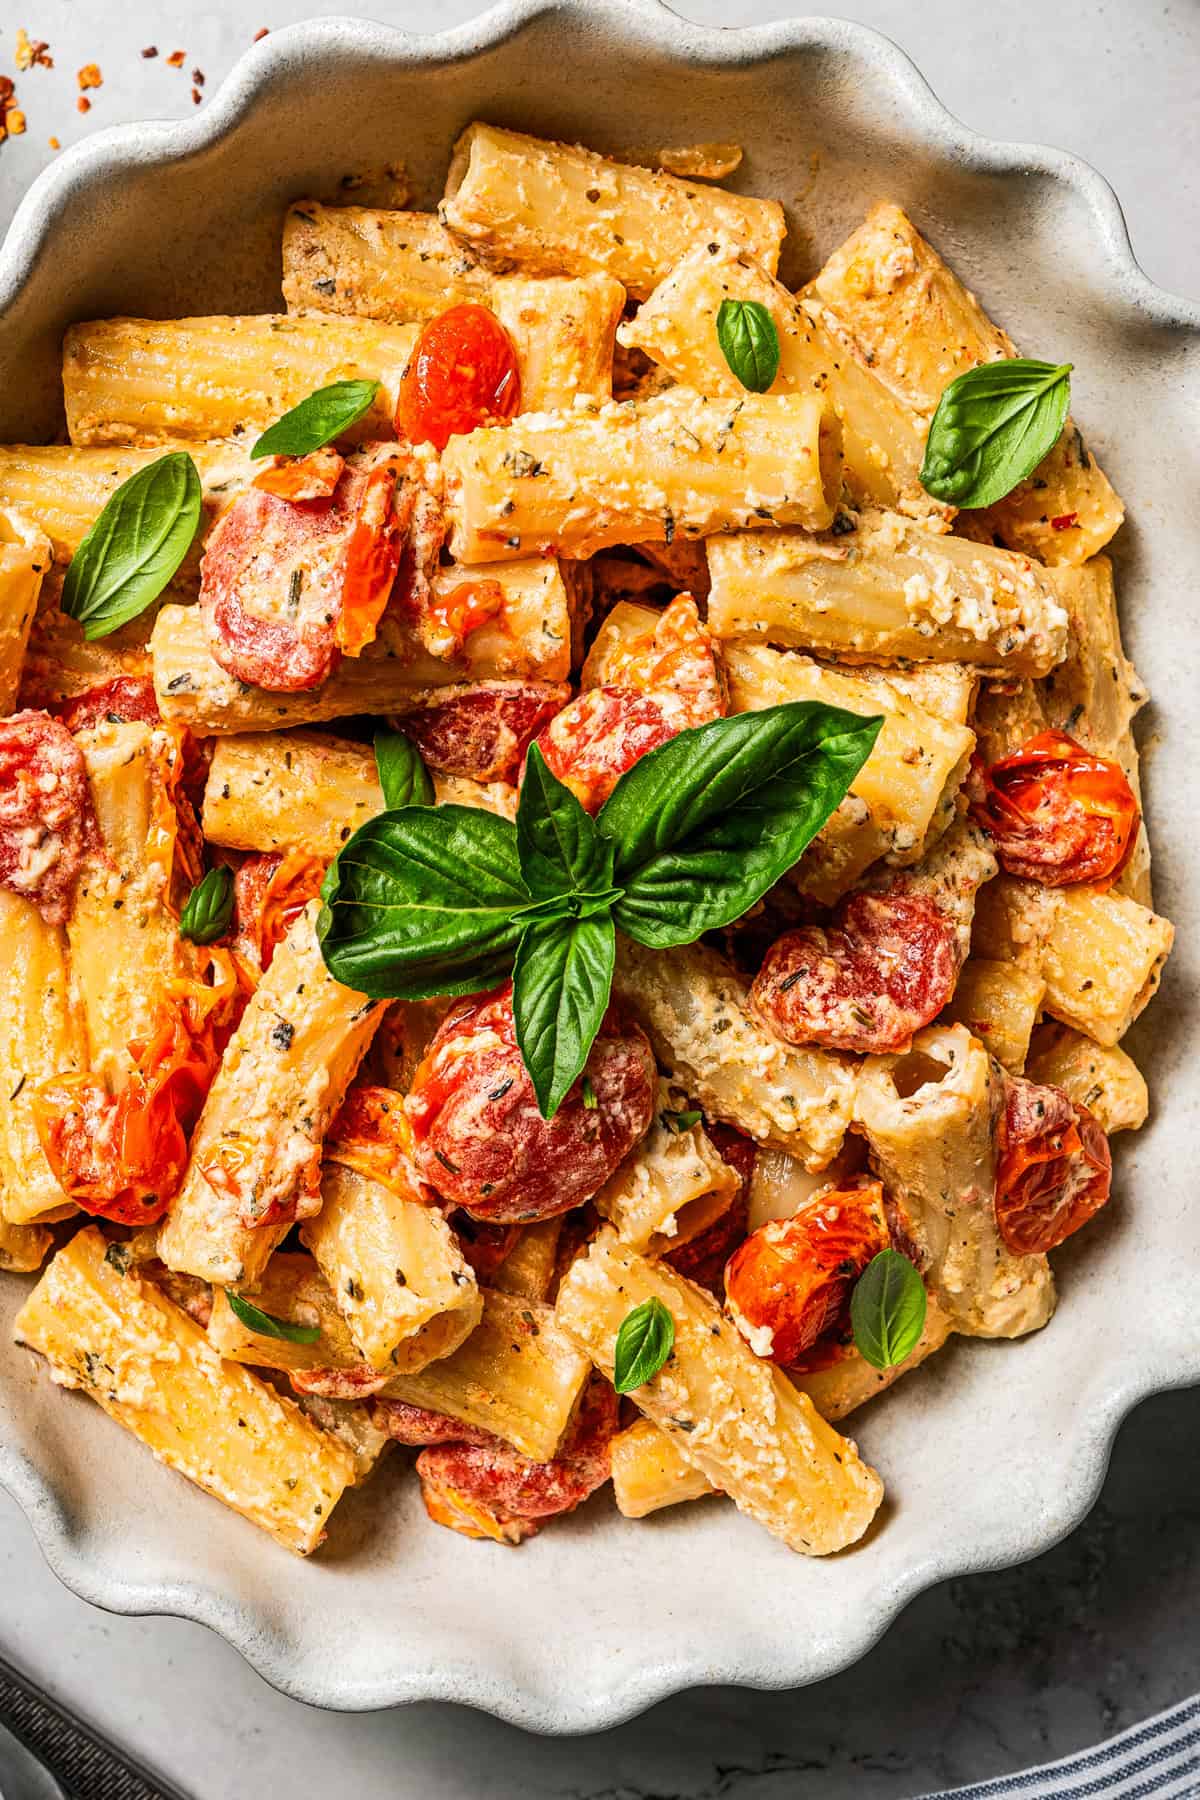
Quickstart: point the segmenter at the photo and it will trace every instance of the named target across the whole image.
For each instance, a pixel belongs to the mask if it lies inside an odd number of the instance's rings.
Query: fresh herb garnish
[[[406,806],[432,806],[435,801],[434,784],[418,748],[401,732],[379,729],[374,736],[374,754],[385,806],[389,810],[397,810]]]
[[[684,1111],[662,1111],[659,1116],[662,1127],[675,1135],[683,1135],[692,1130],[702,1120],[702,1113],[698,1108]]]
[[[196,467],[187,452],[174,452],[161,457],[135,473],[115,490],[76,550],[63,580],[61,609],[80,623],[86,641],[100,640],[138,616],[157,599],[179,568],[196,534],[202,515],[202,487]]]
[[[777,328],[769,311],[761,302],[727,299],[722,302],[717,314],[716,331],[720,347],[731,370],[745,388],[756,393],[766,392],[775,380],[780,362],[780,346]]]
[[[981,365],[955,378],[942,393],[928,431],[920,480],[928,494],[962,508],[986,508],[1003,498],[1033,472],[1061,435],[1069,404],[1071,364],[1056,365],[1029,359],[1008,359]]]
[[[884,1370],[906,1360],[921,1338],[925,1323],[927,1299],[924,1281],[910,1260],[891,1248],[875,1255],[856,1283],[851,1301],[851,1322],[856,1348],[873,1367]]]
[[[379,381],[352,379],[335,382],[312,393],[283,415],[257,439],[250,452],[250,460],[258,460],[270,455],[305,456],[331,442],[361,419],[374,402],[380,386]]]
[[[212,868],[191,891],[180,915],[179,924],[180,935],[200,945],[210,944],[224,935],[232,919],[234,904],[234,876],[231,867],[222,865]]]
[[[882,721],[810,702],[798,702],[720,720],[687,731],[643,757],[624,774],[594,821],[531,748],[515,824],[472,808],[403,806],[361,826],[332,863],[323,885],[317,933],[327,967],[338,980],[373,999],[451,996],[481,991],[513,972],[516,1036],[544,1117],[551,1118],[584,1066],[609,1002],[617,927],[649,948],[685,944],[740,917],[796,862],[847,792],[874,745]]]
[[[675,1340],[675,1325],[671,1312],[659,1298],[653,1297],[632,1308],[621,1324],[615,1343],[613,1384],[617,1394],[623,1394],[643,1385],[659,1372],[670,1356]]]
[[[234,1314],[245,1327],[258,1335],[299,1344],[311,1344],[319,1341],[321,1334],[320,1328],[300,1325],[281,1319],[258,1308],[231,1289],[224,1289],[225,1296]]]

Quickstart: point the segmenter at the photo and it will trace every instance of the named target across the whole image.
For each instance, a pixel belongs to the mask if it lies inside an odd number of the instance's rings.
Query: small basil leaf
[[[924,1330],[927,1302],[924,1281],[910,1260],[891,1248],[879,1252],[869,1263],[856,1284],[851,1301],[851,1322],[855,1345],[864,1358],[876,1369],[887,1369],[905,1360],[915,1348]]]
[[[384,813],[362,825],[338,854],[323,885],[317,934],[327,968],[341,983],[373,999],[448,996],[478,992],[508,975],[525,924],[514,916],[530,899],[520,874],[513,823],[478,809],[447,805],[436,808],[415,807]]]
[[[231,1289],[225,1289],[224,1293],[231,1309],[244,1326],[258,1335],[299,1344],[311,1344],[319,1341],[321,1334],[320,1328],[300,1325],[281,1319],[258,1308]]]
[[[532,1080],[542,1118],[551,1119],[583,1069],[608,1007],[615,959],[615,929],[608,913],[586,919],[566,919],[535,923],[526,929],[516,956],[513,999],[516,1034],[523,1061]]]
[[[883,720],[812,702],[796,702],[718,720],[684,732],[641,758],[623,775],[598,817],[599,828],[616,843],[615,879],[625,890],[612,909],[616,925],[639,942],[656,949],[687,943],[742,916],[793,865],[842,800],[875,744]]]
[[[766,392],[775,380],[780,362],[780,345],[777,329],[769,311],[761,302],[725,299],[719,308],[716,323],[718,341],[729,367],[745,388],[756,393]]]
[[[700,1122],[703,1115],[699,1109],[691,1109],[684,1111],[663,1111],[658,1115],[663,1128],[677,1135],[686,1134]]]
[[[656,1295],[635,1307],[626,1315],[618,1332],[615,1345],[613,1386],[618,1394],[624,1394],[643,1385],[659,1372],[671,1354],[675,1339],[675,1326],[671,1312]]]
[[[536,743],[527,754],[516,823],[518,851],[523,878],[534,898],[540,900],[562,895],[604,892],[612,887],[613,846],[599,831],[572,791],[550,771]]]
[[[250,452],[250,460],[257,460],[270,455],[304,456],[320,448],[354,425],[372,406],[380,387],[379,381],[353,379],[336,382],[315,391],[283,415],[258,438]]]
[[[106,636],[139,615],[158,598],[183,561],[199,527],[202,511],[202,487],[195,465],[187,452],[172,452],[143,467],[116,489],[76,550],[63,581],[61,609],[81,624],[85,640],[94,641]]]
[[[1026,359],[1009,359],[981,365],[957,377],[943,392],[929,427],[920,481],[932,496],[963,508],[982,508],[1001,500],[1033,472],[1060,437],[1069,405],[1071,364],[1057,365]]]
[[[374,753],[386,809],[393,812],[407,806],[432,806],[435,802],[434,784],[418,748],[402,732],[379,729],[374,736]]]
[[[234,876],[231,867],[222,865],[210,869],[191,891],[180,914],[179,925],[180,935],[200,945],[207,945],[222,937],[229,928],[234,909]]]

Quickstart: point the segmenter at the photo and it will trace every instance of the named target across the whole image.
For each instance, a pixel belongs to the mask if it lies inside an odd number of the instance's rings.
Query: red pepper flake
[[[53,60],[49,53],[49,44],[44,40],[31,40],[25,28],[18,28],[15,55],[16,68],[21,72],[36,66],[54,68]]]
[[[77,99],[76,103],[77,111],[85,114],[91,110],[91,103],[86,96],[81,94]]]
[[[96,63],[89,63],[80,68],[77,73],[78,86],[82,91],[100,87],[103,82],[102,72]]]
[[[254,35],[253,42],[259,42],[269,34],[269,28],[264,27],[259,29]]]
[[[175,68],[182,68],[186,59],[186,52],[183,50],[178,50],[171,53],[166,59],[168,66]]]
[[[48,145],[52,150],[57,151],[61,148],[60,140],[55,135],[48,138]]]
[[[198,87],[193,86],[191,90],[191,96],[193,103],[197,105],[201,104],[203,97]]]
[[[205,76],[204,71],[197,67],[192,70],[192,81],[197,86],[202,88],[205,84]]]
[[[0,109],[4,109],[14,96],[14,83],[10,77],[0,74]]]
[[[146,60],[157,58],[159,52],[157,46],[151,45],[142,49],[141,53],[141,57]]]
[[[1050,522],[1053,530],[1058,531],[1063,531],[1073,526],[1079,517],[1077,511],[1052,518]]]

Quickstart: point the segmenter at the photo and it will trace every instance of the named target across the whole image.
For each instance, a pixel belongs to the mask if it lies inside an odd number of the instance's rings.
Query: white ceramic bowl
[[[105,130],[66,154],[33,185],[0,259],[0,440],[49,438],[60,426],[59,342],[69,320],[122,312],[159,315],[277,308],[280,214],[293,196],[337,197],[342,175],[404,158],[426,203],[439,194],[452,138],[472,116],[607,147],[738,138],[748,151],[737,183],[789,206],[788,274],[799,278],[883,196],[903,203],[1028,353],[1075,361],[1073,409],[1130,509],[1116,548],[1128,644],[1156,696],[1146,773],[1160,906],[1183,927],[1162,994],[1135,1035],[1155,1096],[1154,1122],[1120,1149],[1113,1205],[1057,1257],[1062,1303],[1048,1330],[1017,1345],[957,1343],[853,1423],[866,1453],[884,1474],[890,1499],[861,1547],[823,1563],[796,1558],[729,1507],[711,1501],[628,1524],[600,1497],[520,1552],[469,1543],[429,1524],[399,1461],[340,1509],[328,1545],[312,1563],[293,1563],[253,1529],[163,1470],[84,1398],[57,1392],[7,1329],[25,1284],[6,1277],[0,1297],[0,1478],[24,1506],[51,1565],[79,1595],[116,1611],[182,1613],[220,1630],[271,1683],[310,1702],[351,1710],[434,1696],[472,1703],[533,1728],[574,1731],[609,1725],[683,1685],[721,1681],[780,1687],[822,1678],[862,1654],[912,1595],[941,1578],[1030,1558],[1075,1526],[1097,1495],[1118,1421],[1146,1393],[1200,1379],[1200,1219],[1190,1162],[1200,1082],[1190,1040],[1197,890],[1200,655],[1194,587],[1200,564],[1200,311],[1155,289],[1135,267],[1115,197],[1096,173],[1060,152],[984,141],[952,121],[896,48],[865,28],[818,18],[735,33],[694,27],[650,0],[515,0],[437,39],[341,19],[282,29],[249,53],[197,119]]]

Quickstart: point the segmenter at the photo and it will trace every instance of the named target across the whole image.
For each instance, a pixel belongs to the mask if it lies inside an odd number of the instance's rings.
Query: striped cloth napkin
[[[941,1794],[924,1796],[922,1800],[1083,1800],[1094,1795],[1097,1800],[1139,1800],[1143,1795],[1158,1800],[1185,1800],[1200,1796],[1200,1699],[1200,1694],[1092,1749],[1060,1761]]]

